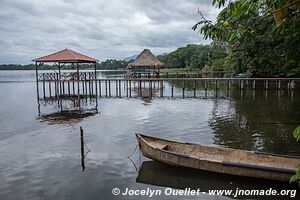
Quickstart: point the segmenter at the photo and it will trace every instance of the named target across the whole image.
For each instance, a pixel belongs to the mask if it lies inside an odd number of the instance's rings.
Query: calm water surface
[[[137,98],[132,99],[122,98],[98,99],[98,114],[68,123],[50,123],[38,118],[38,106],[36,98],[35,75],[33,71],[0,71],[0,78],[0,156],[0,199],[73,199],[150,199],[142,196],[136,197],[125,196],[120,197],[112,195],[111,190],[117,187],[123,191],[127,188],[136,189],[163,189],[167,187],[178,188],[200,188],[203,192],[210,189],[261,188],[294,188],[287,184],[228,176],[202,172],[166,166],[146,159],[140,156],[138,151],[133,154],[132,161],[127,158],[133,152],[136,145],[135,132],[142,132],[161,137],[203,144],[216,145],[241,149],[263,151],[287,154],[300,154],[300,145],[296,143],[292,136],[292,131],[300,122],[300,92],[296,91],[292,97],[286,92],[279,93],[271,90],[267,94],[262,90],[257,91],[254,99],[252,91],[245,91],[242,96],[238,91],[232,91],[229,97],[221,98],[181,99],[166,99],[155,98],[149,103]],[[82,170],[80,152],[79,126],[83,127],[86,147],[91,150],[85,157],[85,171]],[[56,112],[58,108],[55,103],[49,104],[41,104],[42,112]],[[201,194],[197,199],[230,199],[230,197]],[[158,196],[154,199],[177,199],[180,197],[164,196]],[[99,76],[104,77],[109,73],[102,72]],[[248,197],[239,197],[240,200]]]

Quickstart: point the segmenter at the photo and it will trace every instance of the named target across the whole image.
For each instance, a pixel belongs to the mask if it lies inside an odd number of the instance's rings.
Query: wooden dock
[[[129,98],[136,97],[168,97],[172,98],[176,97],[187,98],[185,97],[196,98],[208,92],[228,91],[234,89],[242,91],[245,90],[285,90],[292,91],[299,90],[300,78],[138,78],[131,79],[119,78],[96,78],[95,72],[81,72],[78,77],[77,74],[68,72],[60,75],[57,73],[45,73],[39,74],[37,87],[38,89],[39,97],[45,98],[68,97],[74,97],[79,99],[87,97],[97,97],[102,98],[119,97],[117,98],[125,97]]]

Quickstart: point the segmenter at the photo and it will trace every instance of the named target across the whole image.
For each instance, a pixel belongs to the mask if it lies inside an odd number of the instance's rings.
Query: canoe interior
[[[250,151],[241,150],[226,148],[209,146],[205,146],[197,144],[186,143],[175,141],[149,136],[142,134],[138,133],[137,136],[139,136],[143,139],[145,143],[153,148],[160,150],[164,150],[168,152],[172,152],[178,155],[188,156],[196,159],[219,163],[235,163],[243,165],[258,166],[262,166],[268,169],[269,168],[283,169],[285,171],[294,172],[295,168],[300,162],[300,158],[289,158],[278,156],[260,154]]]

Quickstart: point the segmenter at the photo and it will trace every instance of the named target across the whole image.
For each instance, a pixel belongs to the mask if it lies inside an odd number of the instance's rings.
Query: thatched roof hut
[[[160,67],[164,65],[164,64],[155,57],[149,49],[144,49],[138,56],[136,59],[128,64],[128,68],[137,67]]]

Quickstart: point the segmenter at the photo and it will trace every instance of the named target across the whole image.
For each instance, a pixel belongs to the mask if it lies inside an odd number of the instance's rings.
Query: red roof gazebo
[[[94,74],[88,79],[92,79],[96,80],[97,76],[96,75],[96,67],[97,59],[88,56],[74,51],[69,49],[65,49],[42,57],[41,57],[31,60],[35,62],[36,70],[36,75],[37,89],[38,101],[39,99],[39,89],[38,82],[42,79],[43,83],[45,81],[55,81],[60,84],[65,80],[63,80],[65,76],[61,75],[61,67],[68,65],[74,66],[75,64],[76,68],[77,72],[76,71],[76,76],[73,76],[73,80],[77,80],[77,89],[78,99],[80,99],[80,95],[79,82],[81,79],[79,72],[80,64],[92,64],[94,68]],[[59,71],[58,74],[56,71],[54,78],[50,78],[50,80],[45,80],[44,75],[43,73],[43,77],[39,76],[38,72],[38,68],[44,64],[45,63],[54,63],[54,66],[57,66]],[[95,84],[96,90],[97,93],[97,84]]]
[[[43,63],[45,62],[49,62],[68,63],[96,63],[97,61],[97,60],[93,58],[79,53],[69,49],[63,49],[65,50],[58,51],[58,52],[32,60],[32,61],[37,62]]]

